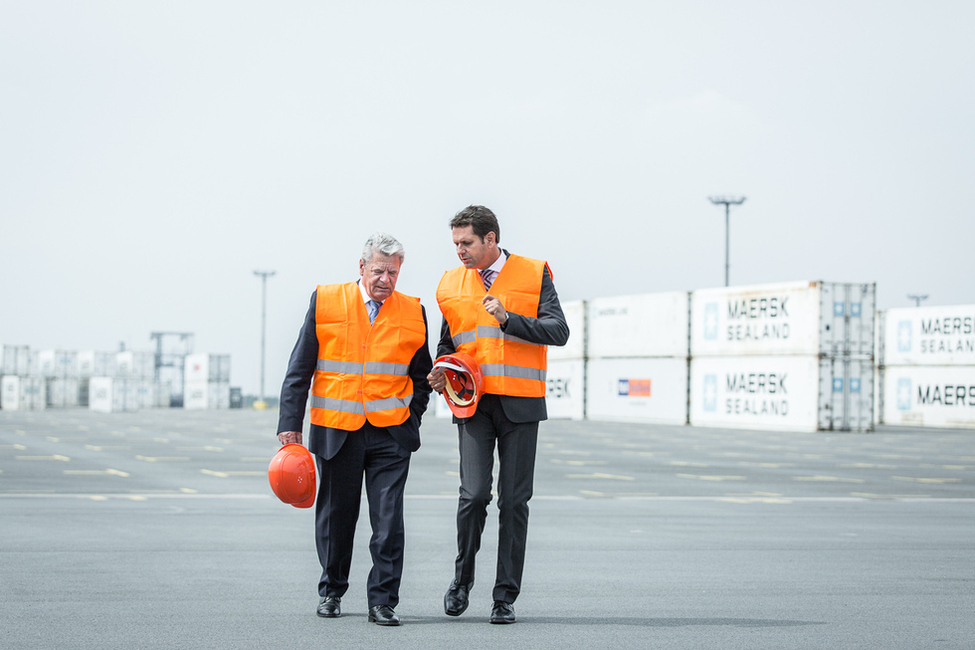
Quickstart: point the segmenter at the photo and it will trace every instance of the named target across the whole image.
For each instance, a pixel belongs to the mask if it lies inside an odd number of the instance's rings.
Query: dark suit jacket
[[[290,359],[280,398],[278,431],[302,431],[308,393],[317,364],[319,347],[316,329],[316,314],[317,290],[312,294],[309,308]],[[390,434],[402,447],[411,452],[416,451],[420,445],[419,429],[422,416],[428,405],[431,390],[427,377],[432,367],[427,336],[425,332],[424,343],[411,360],[408,372],[413,382],[414,395],[410,405],[410,418],[400,425],[386,427]],[[334,457],[346,439],[348,431],[311,424],[307,444],[308,450],[327,459]],[[426,311],[421,307],[426,328]]]
[[[507,334],[538,344],[562,346],[568,341],[569,329],[559,301],[555,287],[546,265],[543,274],[537,315],[525,315],[508,312],[508,319],[502,329]],[[548,418],[545,398],[505,396],[499,396],[505,415],[513,422],[519,423],[540,421]],[[437,350],[437,357],[456,351],[446,319],[443,319],[440,339]],[[454,417],[454,423],[464,421]]]

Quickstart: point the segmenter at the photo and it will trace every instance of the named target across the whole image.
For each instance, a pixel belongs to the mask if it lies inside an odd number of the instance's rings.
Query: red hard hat
[[[268,470],[269,481],[272,489],[276,496],[283,502],[298,508],[309,508],[314,504],[316,493],[315,463],[311,453],[302,445],[293,443],[282,446],[271,461]]]
[[[444,370],[446,381],[445,389],[443,394],[451,411],[459,418],[469,418],[474,414],[483,392],[483,377],[478,363],[474,358],[463,352],[438,357],[435,362],[433,368]]]

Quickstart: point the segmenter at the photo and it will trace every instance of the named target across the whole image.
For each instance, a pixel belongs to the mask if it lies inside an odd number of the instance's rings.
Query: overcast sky
[[[506,249],[550,261],[562,301],[722,286],[724,282],[724,212],[706,197],[733,192],[748,198],[731,216],[731,284],[805,280],[877,282],[879,308],[909,306],[908,294],[929,294],[927,305],[975,304],[972,183],[975,178],[975,2],[496,1],[492,2],[175,2],[0,0],[0,343],[75,350],[151,349],[150,331],[194,331],[197,351],[232,355],[231,383],[256,394],[260,383],[261,282],[252,270],[276,270],[268,285],[266,394],[276,395],[314,285],[355,280],[361,246],[371,231],[384,230],[402,240],[408,254],[397,289],[422,298],[436,333],[440,318],[433,294],[443,270],[456,265],[447,221],[466,204],[481,203],[497,212]]]

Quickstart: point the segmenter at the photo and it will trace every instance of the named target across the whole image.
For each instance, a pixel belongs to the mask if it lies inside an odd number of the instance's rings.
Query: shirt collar
[[[364,302],[366,303],[373,299],[368,295],[360,278],[357,282]],[[384,301],[377,301],[380,305],[384,304]]]
[[[499,274],[507,258],[507,253],[503,250],[499,250],[500,253],[499,256],[492,265],[484,270],[491,270]]]

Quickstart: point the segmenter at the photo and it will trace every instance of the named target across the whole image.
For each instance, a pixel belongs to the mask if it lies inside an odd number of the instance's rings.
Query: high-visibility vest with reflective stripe
[[[401,424],[409,418],[409,406],[413,396],[413,383],[408,371],[413,356],[426,341],[426,331],[419,299],[395,292],[385,300],[372,326],[357,282],[337,285],[320,285],[317,292],[316,315],[316,331],[319,344],[318,360],[312,386],[311,419],[313,424],[351,431],[359,430],[367,420],[376,427],[383,427]]]
[[[440,308],[448,324],[456,351],[468,353],[478,362],[483,375],[484,393],[513,396],[544,397],[546,392],[547,346],[530,342],[503,332],[497,320],[487,312],[481,301],[487,293],[477,270],[459,267],[445,272],[438,287],[437,297]],[[506,311],[530,317],[537,317],[539,298],[545,262],[510,254],[492,285],[489,293],[500,299]]]

